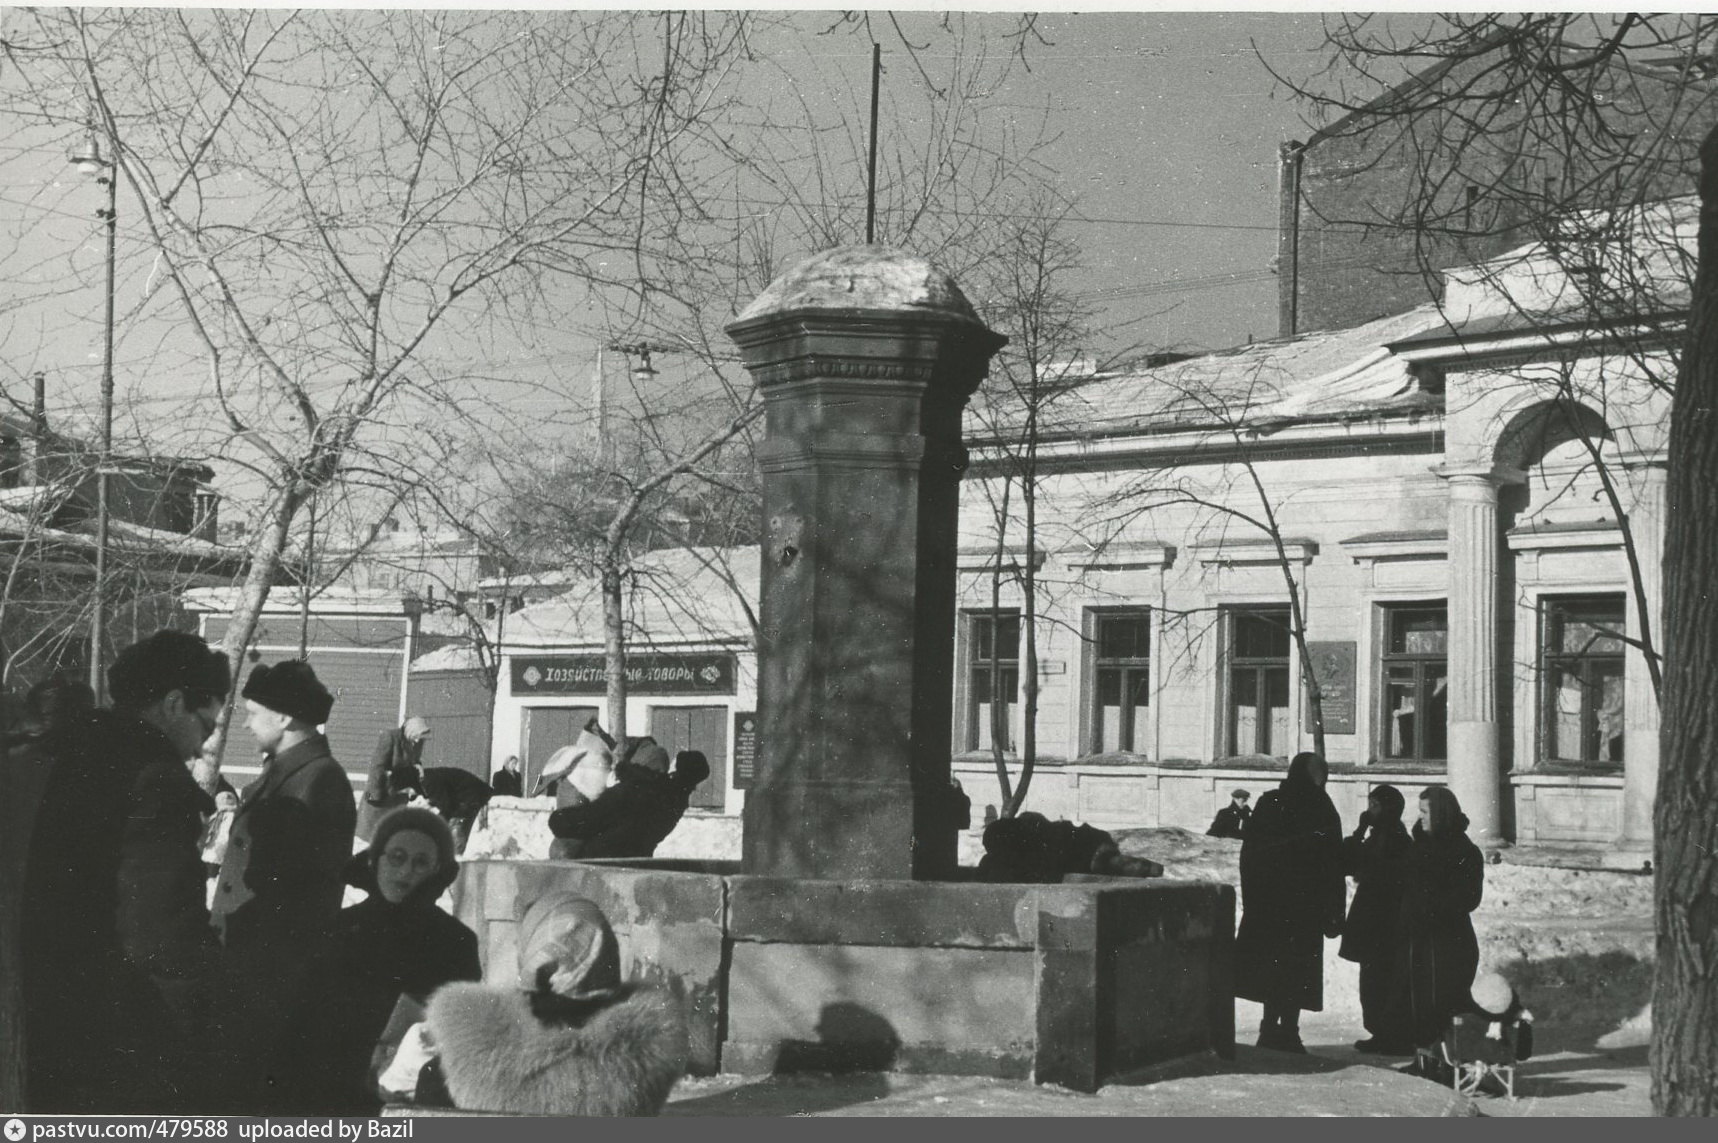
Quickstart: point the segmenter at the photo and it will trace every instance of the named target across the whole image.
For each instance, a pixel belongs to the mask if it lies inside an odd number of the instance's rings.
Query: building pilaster
[[[1469,820],[1469,836],[1480,846],[1503,844],[1501,804],[1503,777],[1498,718],[1498,616],[1500,533],[1498,502],[1499,475],[1493,472],[1447,472],[1449,502],[1449,591],[1447,604],[1449,628],[1448,781]]]
[[[1626,848],[1651,850],[1659,756],[1660,711],[1645,653],[1633,645],[1626,652],[1624,686],[1624,754],[1623,829],[1618,843]],[[1637,560],[1641,589],[1646,599],[1646,615],[1642,615],[1632,583],[1627,593],[1627,630],[1638,639],[1643,632],[1650,632],[1653,648],[1663,654],[1661,559],[1664,537],[1667,472],[1663,460],[1623,461],[1624,467],[1634,470],[1635,501],[1629,512],[1629,523]]]

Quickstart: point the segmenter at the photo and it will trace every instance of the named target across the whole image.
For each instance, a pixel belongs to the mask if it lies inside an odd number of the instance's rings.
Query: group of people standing
[[[438,806],[418,760],[429,727],[417,718],[382,738],[362,800],[322,734],[335,702],[307,662],[292,660],[252,667],[241,691],[245,726],[263,757],[262,773],[238,797],[211,890],[204,860],[219,774],[204,758],[232,687],[228,660],[192,635],[164,630],[120,652],[107,673],[112,709],[97,709],[86,690],[45,706],[24,734],[7,739],[8,789],[27,792],[8,807],[5,964],[19,969],[3,1000],[22,1011],[23,1078],[23,1107],[39,1113],[376,1114],[386,1091],[376,1080],[408,1028],[434,1028],[440,1051],[400,1083],[398,1095],[486,1110],[608,1114],[653,1114],[685,1066],[685,1028],[676,999],[623,982],[614,934],[594,905],[558,902],[522,932],[520,988],[485,989],[475,933],[436,904],[456,876],[460,821],[476,811],[455,785]],[[519,1048],[517,1040],[555,1055],[541,1067],[585,1060],[579,1085],[551,1084],[527,1098],[498,1085],[494,1062]],[[341,909],[348,884],[366,891],[366,900]]]
[[[1263,795],[1245,824],[1241,852],[1242,915],[1236,946],[1237,996],[1263,1004],[1258,1046],[1301,1053],[1300,1013],[1323,1009],[1323,940],[1342,937],[1338,955],[1359,965],[1361,1006],[1368,1038],[1355,1044],[1360,1052],[1408,1056],[1441,1040],[1455,1014],[1467,1008],[1480,957],[1470,915],[1482,901],[1484,857],[1466,833],[1467,821],[1453,792],[1440,785],[1423,790],[1412,830],[1404,823],[1405,797],[1391,785],[1374,786],[1356,828],[1345,836],[1338,813],[1325,790],[1329,770],[1320,755],[1304,753],[1295,756],[1280,787]],[[1352,903],[1347,900],[1346,878],[1356,882]]]

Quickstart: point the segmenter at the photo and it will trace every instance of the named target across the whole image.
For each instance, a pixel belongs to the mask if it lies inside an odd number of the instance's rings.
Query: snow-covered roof
[[[759,594],[760,550],[756,545],[736,548],[683,548],[655,550],[635,558],[630,565],[626,602],[629,645],[639,650],[649,646],[752,642],[753,634],[748,608],[755,614]],[[577,580],[566,592],[508,615],[500,629],[505,649],[549,647],[601,647],[603,643],[603,612],[599,581],[593,576]]]

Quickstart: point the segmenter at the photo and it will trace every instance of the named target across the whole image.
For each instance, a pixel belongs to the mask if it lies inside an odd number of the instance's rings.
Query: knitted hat
[[[122,650],[108,670],[108,686],[114,705],[122,709],[135,710],[148,706],[175,689],[194,690],[206,696],[225,698],[230,686],[231,675],[227,659],[197,636],[164,629]]]
[[[436,844],[438,863],[436,871],[414,892],[414,896],[426,896],[430,901],[440,896],[457,877],[458,871],[454,837],[448,824],[435,811],[419,806],[406,806],[394,809],[382,817],[373,831],[368,852],[373,872],[375,862],[379,860],[392,836],[403,831],[415,831],[428,837]]]
[[[612,993],[621,986],[619,943],[601,909],[589,900],[562,890],[535,899],[521,914],[517,935],[521,986],[530,991],[547,990],[569,1000],[596,999]]]
[[[321,725],[327,721],[334,701],[309,664],[302,660],[287,660],[273,665],[259,664],[250,672],[241,697],[310,725]]]

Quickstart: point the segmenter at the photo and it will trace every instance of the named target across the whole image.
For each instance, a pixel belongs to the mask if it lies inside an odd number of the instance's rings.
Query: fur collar
[[[655,1116],[688,1063],[687,1033],[682,1005],[665,989],[644,987],[594,1015],[578,1028],[545,1025],[533,1015],[524,992],[455,982],[438,990],[429,1004],[426,1017],[452,1100],[459,1109],[527,1114],[586,1116]]]

